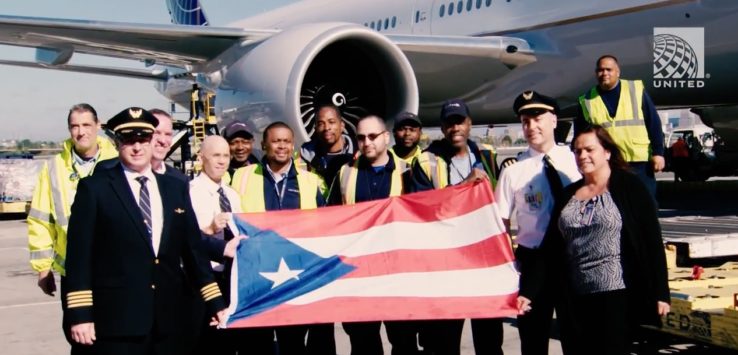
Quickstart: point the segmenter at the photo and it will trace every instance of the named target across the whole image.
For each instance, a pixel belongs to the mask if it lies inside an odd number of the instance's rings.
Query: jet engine
[[[241,57],[230,65],[223,68],[216,101],[217,113],[225,123],[235,120],[243,121],[256,133],[262,132],[265,127],[274,121],[284,121],[294,129],[296,144],[309,140],[314,133],[316,106],[321,103],[332,103],[341,109],[348,133],[354,130],[356,122],[363,115],[374,114],[389,120],[395,115],[403,111],[417,112],[419,99],[416,79],[410,64],[401,50],[388,39],[376,32],[354,24],[336,23],[315,23],[290,28],[256,44],[245,44],[241,51]]]

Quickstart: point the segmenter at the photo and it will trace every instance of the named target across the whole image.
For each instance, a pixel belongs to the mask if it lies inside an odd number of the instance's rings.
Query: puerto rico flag
[[[296,210],[236,215],[235,222],[240,232],[250,237],[242,241],[233,263],[231,279],[231,298],[227,327],[242,327],[383,320],[478,318],[511,316],[517,314],[515,306],[518,288],[518,274],[514,266],[510,241],[495,205],[493,194],[488,183],[476,183],[345,206],[336,206],[304,211]]]

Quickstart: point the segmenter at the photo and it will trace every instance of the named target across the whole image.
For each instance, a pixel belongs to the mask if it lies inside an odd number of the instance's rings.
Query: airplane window
[[[459,13],[460,14],[463,10],[463,0],[459,0],[458,4],[457,5],[457,13]]]
[[[416,11],[415,16],[415,23],[418,23],[419,21],[419,17],[420,15],[419,11]]]
[[[370,25],[371,30],[372,29],[375,29],[375,24],[373,20]]]
[[[449,16],[453,15],[454,9],[454,2],[450,2],[452,3],[449,3],[448,8],[448,14]]]
[[[380,31],[381,31],[382,27],[382,21],[381,19],[377,21],[377,30]]]
[[[384,29],[387,30],[389,26],[389,18],[386,18],[384,21]]]
[[[395,28],[397,23],[397,19],[396,16],[394,16],[392,17],[391,26],[393,28]]]
[[[482,4],[482,0],[477,0],[476,3],[476,9],[480,9]]]
[[[485,4],[487,8],[488,7],[491,6],[492,0],[485,0]]]
[[[467,12],[470,12],[472,8],[472,1],[474,0],[467,0],[466,8]]]
[[[439,10],[439,17],[443,17],[445,13],[445,4],[441,4]]]

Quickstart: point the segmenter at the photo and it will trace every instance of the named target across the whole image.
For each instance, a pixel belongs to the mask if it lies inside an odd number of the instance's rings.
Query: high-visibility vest
[[[419,146],[416,146],[413,150],[408,156],[399,158],[406,162],[408,166],[411,166],[413,162],[422,152],[422,151]],[[389,150],[393,155],[398,156],[392,147]]]
[[[38,272],[52,269],[65,276],[64,264],[66,259],[67,229],[72,204],[79,179],[86,176],[79,176],[74,166],[74,159],[72,154],[73,144],[72,140],[68,138],[63,144],[63,150],[44,165],[39,174],[38,181],[35,187],[30,211],[27,220],[30,257],[30,262],[32,269]],[[117,151],[111,141],[103,137],[98,137],[97,141],[99,152],[97,162],[117,157]],[[95,172],[93,167],[89,174]]]
[[[343,199],[343,203],[347,205],[351,205],[356,203],[356,188],[359,170],[359,159],[355,159],[353,163],[343,165],[339,171],[339,178],[341,193]],[[395,168],[392,173],[391,177],[390,192],[389,196],[401,196],[403,189],[403,185],[402,174],[408,170],[408,166],[403,160],[392,154],[391,156],[395,165]]]
[[[611,117],[604,102],[598,92],[597,87],[593,87],[588,93],[579,97],[579,101],[585,120],[591,124],[602,126],[608,132],[623,154],[624,159],[629,162],[640,162],[649,160],[649,153],[650,143],[642,109],[642,100],[644,89],[642,81],[638,80],[620,80],[621,90],[615,117]]]
[[[438,189],[443,188],[449,185],[448,166],[445,160],[430,152],[423,152],[418,156],[417,161],[425,175],[429,178],[433,185],[434,189]],[[493,190],[496,185],[496,181],[497,172],[495,167],[496,153],[493,146],[486,144],[482,144],[482,149],[480,151],[481,162],[490,180]]]
[[[262,164],[253,164],[248,166],[237,169],[234,173],[231,185],[239,194],[241,198],[242,211],[248,213],[266,211],[266,207],[264,195],[264,169]],[[297,175],[298,188],[300,192],[300,209],[313,209],[318,207],[316,199],[317,194],[325,195],[326,189],[324,181],[318,175],[296,167]]]

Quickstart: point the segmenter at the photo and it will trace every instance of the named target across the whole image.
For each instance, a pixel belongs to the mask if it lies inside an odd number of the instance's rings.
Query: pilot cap
[[[159,122],[155,116],[145,109],[138,107],[131,107],[124,110],[114,116],[107,122],[106,127],[114,132],[117,138],[145,137],[151,136]]]
[[[394,131],[406,126],[422,127],[422,123],[416,114],[409,112],[402,112],[395,117],[394,124]]]
[[[520,115],[524,113],[536,115],[548,111],[558,115],[559,108],[555,99],[538,93],[534,91],[525,91],[516,98],[514,102],[513,109],[516,114]]]
[[[452,99],[445,102],[442,107],[441,114],[441,120],[443,121],[453,117],[461,117],[463,118],[470,117],[470,112],[468,107],[464,101],[460,99]]]

